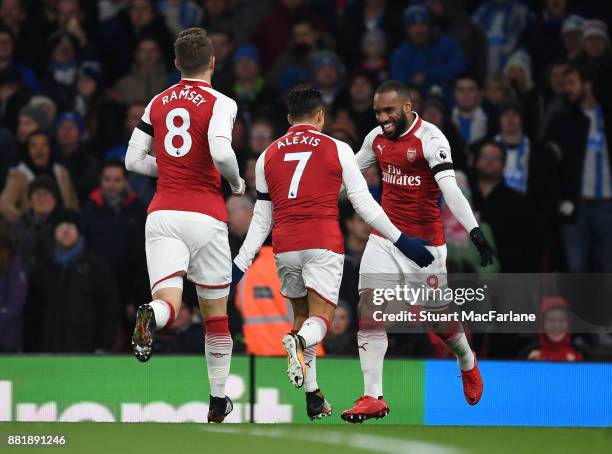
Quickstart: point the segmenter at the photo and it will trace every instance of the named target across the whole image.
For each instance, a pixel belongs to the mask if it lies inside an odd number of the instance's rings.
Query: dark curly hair
[[[320,90],[313,88],[295,88],[288,92],[285,98],[288,111],[290,116],[295,119],[299,119],[313,115],[324,108],[324,104],[322,98],[322,94]]]

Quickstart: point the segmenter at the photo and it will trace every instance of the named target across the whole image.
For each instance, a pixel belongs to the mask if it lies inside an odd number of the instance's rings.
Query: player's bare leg
[[[452,321],[447,322],[435,323],[428,324],[429,328],[437,335],[454,354],[460,367],[465,399],[469,405],[476,405],[479,401],[482,395],[483,389],[483,383],[482,378],[475,355],[469,344],[463,328],[460,322]],[[438,312],[443,311],[448,311],[448,307],[437,309]]]
[[[199,298],[200,308],[205,327],[205,352],[208,372],[208,376],[211,392],[208,416],[208,422],[221,423],[234,407],[230,398],[226,396],[226,384],[230,369],[233,341],[229,329],[227,310],[227,296],[211,299]]]
[[[135,326],[131,342],[134,355],[139,361],[144,362],[148,361],[152,355],[152,346],[156,330],[161,329],[174,321],[175,315],[179,311],[182,299],[182,288],[174,287],[167,287],[158,290],[153,293],[153,301],[140,306],[137,311]],[[182,285],[182,277],[177,276],[176,279],[180,279]]]
[[[316,359],[316,344],[303,350],[303,356],[305,367],[304,387],[306,395],[306,399],[307,413],[310,419],[318,419],[332,414],[332,408],[317,384]],[[293,325],[292,334],[297,334],[301,328],[304,322],[309,317],[308,306],[308,297],[291,300],[294,318]]]
[[[297,334],[288,334],[283,337],[283,344],[288,355],[289,365],[287,372],[291,383],[298,388],[303,387],[306,373],[306,368],[304,360],[303,351],[308,348],[314,346],[323,340],[329,328],[330,321],[333,317],[335,306],[331,305],[324,300],[312,290],[308,290],[308,317],[303,323]]]
[[[358,346],[361,367],[364,378],[364,394],[355,401],[356,405],[340,414],[343,420],[353,423],[359,423],[372,418],[383,418],[391,411],[383,398],[383,366],[388,344],[387,335],[384,323],[375,321],[373,315],[373,308],[371,300],[371,292],[363,292],[360,296],[360,300],[358,308],[359,317]]]

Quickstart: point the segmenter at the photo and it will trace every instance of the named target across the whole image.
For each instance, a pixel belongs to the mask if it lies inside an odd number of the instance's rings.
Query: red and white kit
[[[419,286],[432,284],[431,275],[435,275],[436,286],[446,286],[446,247],[440,215],[439,204],[441,194],[456,219],[470,232],[478,225],[467,200],[457,185],[453,168],[449,143],[440,130],[434,125],[423,120],[415,112],[413,122],[407,131],[396,140],[385,138],[381,127],[377,127],[368,134],[356,158],[360,169],[364,170],[377,162],[383,175],[383,188],[382,205],[391,220],[407,235],[429,240],[431,245],[426,246],[435,259],[427,268],[421,268],[411,260],[398,252],[391,243],[375,232],[370,236],[361,261],[359,286],[360,292],[378,288],[393,288],[399,285]],[[353,422],[386,414],[388,408],[384,400],[379,399],[383,394],[383,364],[388,342],[384,324],[363,316],[361,320],[357,337],[361,367],[364,377],[364,394],[356,406],[343,412],[343,419]],[[437,333],[458,359],[462,374],[465,390],[480,377],[473,354],[459,323],[447,326],[448,332]],[[447,302],[438,302],[425,299],[416,303],[432,309],[447,306]],[[472,404],[478,401],[467,400]]]
[[[179,83],[163,91],[150,102],[130,141],[126,158],[126,167],[137,172],[158,177],[156,193],[148,209],[149,215],[146,224],[146,256],[152,292],[169,287],[182,287],[182,275],[186,274],[188,279],[197,285],[198,295],[203,298],[219,298],[228,295],[231,278],[231,255],[228,241],[227,214],[221,190],[221,174],[228,180],[233,190],[238,192],[242,184],[235,155],[231,147],[231,135],[237,107],[234,101],[214,89],[205,81],[182,79]],[[156,158],[148,155],[154,144]]]
[[[346,188],[348,198],[359,215],[393,241],[399,238],[400,232],[391,222],[369,192],[365,181],[357,166],[353,152],[347,144],[321,133],[312,125],[301,124],[292,126],[285,135],[271,144],[258,159],[256,166],[256,183],[258,195],[253,218],[245,241],[235,262],[240,269],[246,270],[271,230],[277,266],[281,283],[281,293],[288,298],[299,298],[305,296],[309,288],[331,304],[336,305],[343,271],[344,245],[342,233],[339,224],[338,197],[342,184]]]
[[[446,272],[446,246],[439,205],[442,192],[451,211],[468,231],[478,226],[470,207],[457,185],[454,176],[450,146],[446,138],[436,126],[423,120],[415,113],[415,118],[410,128],[396,140],[389,139],[384,135],[381,127],[376,127],[366,137],[357,157],[359,168],[364,170],[377,162],[382,174],[382,207],[392,221],[401,231],[409,236],[430,240],[427,248],[435,258],[427,268],[421,268],[403,254],[376,231],[371,234],[361,261],[359,290],[363,291],[368,289],[392,287],[407,284],[411,275],[418,281],[422,275],[437,274],[443,279]]]

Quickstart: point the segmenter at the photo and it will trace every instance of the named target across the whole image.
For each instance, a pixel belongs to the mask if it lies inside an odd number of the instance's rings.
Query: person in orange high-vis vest
[[[260,356],[286,356],[286,352],[281,341],[283,336],[292,330],[293,315],[290,301],[280,294],[280,283],[271,246],[263,246],[236,289],[235,303],[243,318],[243,332],[248,353]],[[323,347],[319,345],[317,351],[317,356],[324,355]]]

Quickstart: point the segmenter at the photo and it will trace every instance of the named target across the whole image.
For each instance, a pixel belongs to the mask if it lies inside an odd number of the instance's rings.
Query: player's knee
[[[463,324],[457,320],[452,319],[437,321],[432,321],[428,320],[425,324],[427,328],[439,336],[442,340],[446,341],[450,340],[464,332]],[[426,310],[434,311],[437,313],[448,313],[450,307],[446,306],[445,307],[433,309],[423,309]]]
[[[170,287],[156,288],[153,294],[153,300],[159,300],[164,301],[172,306],[177,314],[181,306],[182,298],[182,285],[181,288],[174,287]],[[181,279],[181,285],[182,283],[182,278],[178,278]]]
[[[361,291],[358,306],[358,326],[360,331],[368,331],[385,332],[386,328],[384,322],[374,316],[375,311],[385,310],[383,305],[383,307],[373,304],[373,292],[370,290]]]
[[[223,316],[227,315],[227,297],[223,297],[216,299],[207,299],[199,298],[199,303],[202,315],[205,320],[210,317],[216,317]]]

